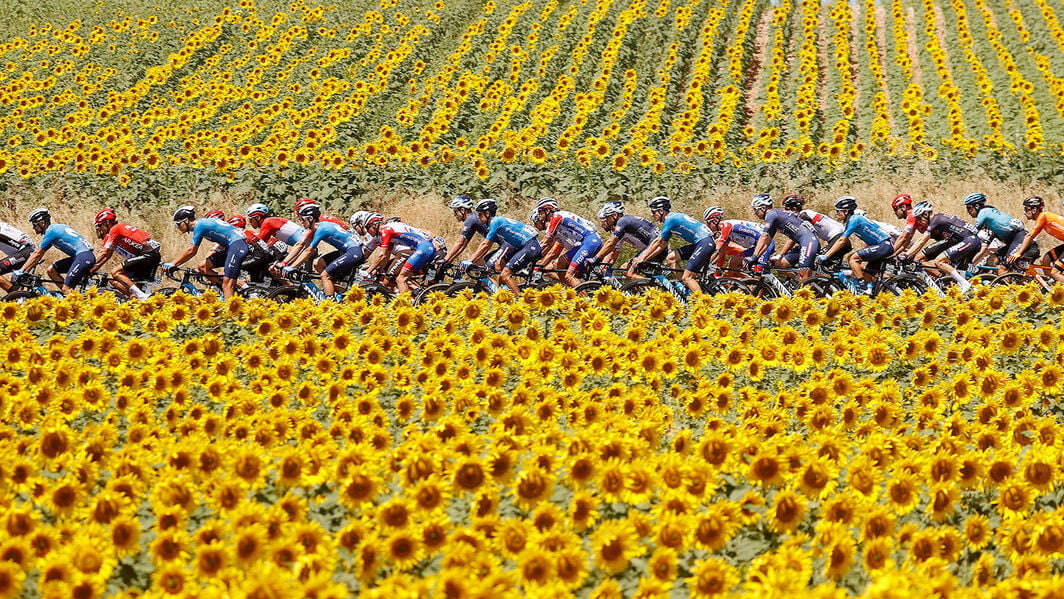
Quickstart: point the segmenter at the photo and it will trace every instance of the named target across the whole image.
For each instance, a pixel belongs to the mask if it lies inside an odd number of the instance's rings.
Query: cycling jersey
[[[490,242],[496,242],[519,248],[538,236],[537,230],[525,223],[501,216],[494,216],[489,225],[485,239]]]
[[[322,214],[319,218],[319,222],[327,222],[339,225],[342,229],[349,230],[349,224],[343,220],[334,216]]]
[[[27,249],[32,249],[34,245],[30,237],[25,233],[13,226],[5,222],[0,221],[0,251],[9,256],[11,256]]]
[[[618,220],[612,231],[613,236],[619,238],[620,243],[629,242],[638,250],[644,250],[653,240],[659,234],[658,229],[652,222],[644,218],[632,215],[623,215]]]
[[[973,225],[965,221],[954,215],[943,213],[936,213],[931,218],[926,228],[920,232],[926,231],[932,239],[941,240],[949,240],[954,243],[960,243],[968,238],[977,236],[977,231]]]
[[[245,237],[242,231],[234,226],[226,222],[219,219],[209,218],[200,218],[195,223],[192,233],[191,245],[196,246],[200,245],[205,238],[222,246],[227,247],[231,244],[237,241],[245,241]]]
[[[467,240],[473,239],[474,235],[479,233],[482,236],[487,237],[488,226],[484,224],[476,213],[472,213],[463,222],[463,226],[459,236]]]
[[[553,213],[546,226],[545,236],[547,240],[554,240],[560,243],[565,249],[572,249],[581,245],[587,237],[598,237],[593,224],[585,219],[571,212],[559,210]]]
[[[380,241],[381,247],[387,249],[394,245],[401,247],[417,248],[421,243],[432,240],[432,236],[426,232],[401,222],[393,222],[385,224],[380,227]]]
[[[712,237],[712,233],[708,226],[686,214],[677,212],[670,212],[663,221],[661,230],[659,236],[662,239],[667,240],[675,233],[688,243],[696,243],[704,239]]]
[[[855,235],[868,246],[876,245],[889,240],[889,235],[878,227],[874,222],[861,215],[853,214],[848,218],[843,235],[847,237]]]
[[[280,217],[270,217],[262,220],[258,233],[255,237],[271,245],[276,241],[280,241],[290,246],[294,245],[303,239],[307,229],[288,219]]]
[[[1033,238],[1043,231],[1056,238],[1064,240],[1064,216],[1044,211],[1040,213],[1035,222],[1035,225],[1030,234]]]
[[[45,251],[54,245],[57,249],[70,256],[75,256],[84,252],[92,252],[92,247],[83,236],[78,233],[72,228],[66,225],[58,224],[52,224],[46,230],[42,238],[40,249]]]
[[[150,237],[148,233],[136,227],[124,224],[114,224],[103,240],[102,249],[115,251],[123,258],[127,259],[153,252],[157,253],[161,248],[161,244]]]
[[[774,236],[777,231],[782,232],[785,236],[799,244],[810,239],[816,239],[816,234],[811,224],[793,213],[778,208],[767,211],[765,218],[766,227],[765,231],[768,236]]]
[[[1023,223],[1017,218],[1012,217],[992,206],[986,206],[979,211],[975,221],[975,227],[978,229],[986,229],[996,238],[1002,240],[1010,240],[1017,232],[1025,229]]]
[[[916,219],[911,210],[906,218],[905,218],[906,222],[903,228],[904,233],[922,232],[925,230],[919,223]]]
[[[845,231],[845,225],[836,220],[825,215],[809,209],[798,212],[799,216],[811,224],[817,236],[821,239],[830,242]]]
[[[721,222],[721,226],[717,236],[718,244],[723,240],[734,244],[742,248],[747,249],[755,247],[758,240],[765,231],[764,225],[750,221],[740,220],[726,220]]]
[[[875,224],[889,236],[893,239],[898,237],[902,234],[902,230],[896,226],[892,224],[881,221],[873,220],[872,222]]]
[[[317,248],[319,244],[323,241],[336,248],[345,251],[357,246],[361,248],[364,244],[357,234],[344,229],[335,223],[319,221],[312,232],[312,238],[310,244],[310,248]]]

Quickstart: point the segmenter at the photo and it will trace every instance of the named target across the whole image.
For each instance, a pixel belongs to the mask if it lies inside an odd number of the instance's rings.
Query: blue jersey
[[[75,256],[80,253],[88,251],[92,251],[92,247],[83,236],[79,234],[72,228],[66,225],[60,224],[52,224],[46,230],[42,238],[40,249],[45,251],[54,245],[57,249],[70,256]]]
[[[847,237],[855,235],[867,245],[876,245],[891,238],[889,234],[872,221],[861,215],[852,214],[847,221],[843,235]]]
[[[200,245],[204,238],[226,248],[232,243],[246,239],[243,231],[228,223],[219,219],[213,218],[200,218],[195,223],[192,233],[191,245],[196,246]]]
[[[768,211],[765,217],[766,229],[765,233],[771,237],[778,231],[782,233],[791,240],[801,245],[805,242],[816,238],[816,234],[811,224],[803,219],[798,215],[779,208]]]
[[[612,232],[613,236],[619,238],[622,243],[627,241],[640,250],[645,249],[659,234],[658,228],[650,221],[644,218],[632,215],[623,215],[618,220]]]
[[[362,245],[362,241],[357,234],[344,228],[337,224],[325,221],[319,221],[313,231],[313,236],[310,243],[310,248],[316,248],[323,241],[338,249],[347,250]]]
[[[472,239],[477,232],[482,236],[486,237],[488,229],[488,226],[481,222],[479,217],[475,212],[465,219],[460,236],[468,241]]]
[[[667,240],[675,233],[688,243],[696,243],[704,239],[712,237],[712,233],[708,226],[686,214],[677,212],[670,212],[663,221],[662,228],[660,234],[661,239]]]
[[[566,250],[582,245],[585,239],[598,238],[594,225],[585,219],[571,212],[559,210],[552,214],[546,225],[546,239],[551,240],[557,240]]]
[[[721,240],[732,243],[740,247],[747,249],[754,248],[761,235],[766,231],[761,224],[743,220],[726,220],[721,222],[720,230],[718,234]]]
[[[1012,217],[996,208],[990,206],[986,206],[980,210],[977,216],[975,224],[977,229],[986,229],[995,237],[1003,241],[1011,240],[1017,231],[1026,229],[1023,224],[1019,219]]]
[[[485,239],[491,242],[497,242],[519,248],[531,240],[536,238],[538,234],[534,228],[525,223],[501,216],[494,216],[490,224]]]

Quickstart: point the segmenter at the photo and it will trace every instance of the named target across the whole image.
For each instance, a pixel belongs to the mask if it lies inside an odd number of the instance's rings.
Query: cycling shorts
[[[0,275],[8,273],[21,267],[27,260],[34,250],[32,247],[27,246],[15,253],[8,256],[4,259],[0,261]]]
[[[952,241],[947,239],[933,243],[925,249],[922,252],[926,260],[932,260],[936,258],[946,250],[953,245]]]
[[[235,279],[239,278],[241,268],[244,260],[250,250],[249,246],[246,240],[241,239],[230,244],[227,249],[224,267],[223,276],[228,279]]]
[[[501,244],[497,249],[489,253],[485,260],[485,264],[491,267],[500,262],[504,264],[515,254],[518,248],[508,244]]]
[[[790,262],[799,269],[808,269],[812,268],[815,258],[821,249],[819,239],[814,236],[809,236],[797,242],[798,250],[797,262]]]
[[[324,271],[332,278],[335,279],[343,278],[364,261],[364,255],[363,246],[356,245],[343,252],[343,254],[328,264]]]
[[[533,238],[520,247],[507,262],[505,268],[513,272],[521,271],[531,265],[542,256],[542,248],[538,238]]]
[[[68,287],[72,288],[82,283],[90,275],[92,266],[95,264],[95,255],[93,251],[89,250],[77,254],[60,260],[53,265],[57,272],[61,274],[65,274],[64,285]]]
[[[1047,254],[1050,258],[1052,266],[1059,270],[1064,271],[1064,244],[1060,244],[1049,251]]]
[[[1002,247],[998,248],[995,254],[1000,260],[1004,260],[1008,256],[1012,254],[1022,243],[1026,236],[1026,231],[1021,229],[1017,231],[1007,240],[1002,240],[1004,244]],[[1036,260],[1040,255],[1037,241],[1032,241],[1031,245],[1021,258],[1032,262]]]
[[[437,249],[432,240],[425,240],[418,244],[414,252],[408,257],[403,265],[403,270],[412,272],[413,274],[417,274],[421,273],[437,254]]]
[[[974,235],[970,235],[961,242],[951,246],[945,251],[945,257],[953,264],[959,266],[966,265],[982,249],[983,245],[982,240]]]
[[[121,266],[121,270],[125,272],[133,281],[150,281],[154,276],[155,271],[161,261],[161,254],[157,251],[152,251],[141,255],[132,257],[124,261]]]
[[[256,244],[249,244],[249,251],[242,263],[241,268],[247,272],[252,282],[259,283],[264,281],[268,266],[274,261],[272,253],[262,248]]]
[[[684,247],[691,247],[687,263],[685,270],[693,272],[702,272],[707,264],[710,258],[715,251],[716,245],[712,237],[707,237],[695,243]]]
[[[590,235],[585,237],[581,245],[573,248],[566,254],[569,261],[569,269],[581,273],[586,267],[595,257],[602,245],[601,238],[597,235]]]
[[[324,264],[328,265],[335,261],[346,253],[344,250],[335,250],[325,254],[321,256],[321,260],[322,260]]]

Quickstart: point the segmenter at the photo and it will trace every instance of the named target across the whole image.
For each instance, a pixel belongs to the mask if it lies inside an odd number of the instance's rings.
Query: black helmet
[[[851,212],[857,209],[857,200],[852,196],[842,196],[837,199],[834,204],[835,210]]]
[[[477,202],[474,210],[479,213],[483,212],[488,213],[494,216],[497,213],[498,207],[496,200],[491,198],[485,198],[487,199],[482,199]]]
[[[299,208],[297,214],[301,217],[315,219],[319,218],[321,214],[321,206],[315,203],[307,204]]]
[[[183,206],[178,208],[173,215],[173,222],[177,223],[188,220],[195,220],[195,208],[192,206]]]
[[[800,210],[806,204],[806,200],[802,197],[798,195],[790,195],[783,200],[782,204],[785,209],[792,210]]]
[[[1026,208],[1043,208],[1045,205],[1045,201],[1041,197],[1037,196],[1030,196],[1023,201],[1023,206]]]
[[[668,197],[662,196],[658,196],[651,199],[647,202],[648,208],[652,211],[662,210],[669,211],[671,210],[671,202]]]

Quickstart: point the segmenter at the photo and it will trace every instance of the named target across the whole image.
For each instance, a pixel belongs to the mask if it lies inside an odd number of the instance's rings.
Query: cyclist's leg
[[[950,247],[934,261],[936,267],[954,280],[962,291],[966,291],[972,286],[954,265],[963,263],[977,254],[982,247],[982,241],[977,237],[973,235]]]
[[[64,280],[62,289],[64,295],[69,294],[73,288],[82,283],[91,273],[92,266],[95,264],[95,253],[90,250],[79,253],[72,257],[71,264]]]
[[[228,299],[235,294],[238,280],[242,266],[244,260],[250,250],[246,240],[242,239],[231,243],[227,249],[222,282],[222,290],[224,299]]]
[[[65,279],[65,276],[69,271],[74,261],[74,256],[69,256],[57,261],[47,268],[46,274],[51,280],[57,283],[63,283]]]
[[[715,243],[712,237],[707,237],[693,244],[693,249],[684,271],[681,276],[681,281],[690,289],[694,292],[701,292],[701,287],[699,280],[700,274],[705,268],[716,247]]]
[[[33,251],[29,246],[11,255],[0,261],[0,275],[5,275],[17,269],[21,268]],[[0,276],[0,290],[7,292],[13,287],[13,282],[4,276]]]
[[[510,289],[515,294],[520,292],[519,288],[516,282],[513,278],[513,273],[523,270],[541,258],[542,248],[537,238],[533,238],[516,251],[506,264],[500,274],[500,281]]]
[[[321,274],[323,290],[326,295],[331,297],[336,295],[336,290],[335,281],[341,280],[362,263],[365,257],[363,247],[359,245],[348,249],[340,256],[329,263]]]
[[[396,279],[396,285],[400,293],[412,291],[410,281],[413,276],[420,274],[436,255],[436,248],[432,241],[428,240],[420,243],[412,254],[408,257]]]
[[[878,265],[882,260],[888,258],[893,252],[893,241],[889,239],[876,245],[863,248],[851,254],[849,259],[849,263],[854,272],[855,277],[867,281],[871,281],[871,277],[866,274],[864,265],[867,263],[870,267],[874,265]]]
[[[593,235],[585,238],[584,242],[580,245],[570,262],[565,277],[565,281],[570,287],[575,287],[581,283],[580,275],[583,273],[589,263],[594,260],[602,244],[601,238],[597,235]]]
[[[797,243],[800,249],[798,260],[796,265],[799,270],[799,281],[805,281],[812,275],[812,268],[816,257],[820,250],[820,240],[811,234]]]

